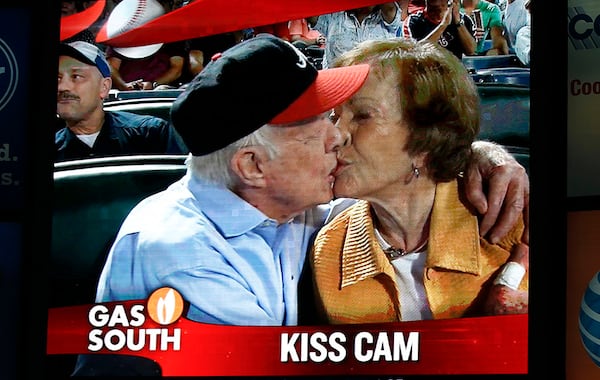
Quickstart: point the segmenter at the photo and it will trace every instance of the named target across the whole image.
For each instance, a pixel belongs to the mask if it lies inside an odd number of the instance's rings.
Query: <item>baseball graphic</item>
[[[124,0],[117,4],[109,16],[106,26],[107,36],[111,38],[140,26],[164,14],[165,10],[161,4],[156,0]],[[160,49],[163,43],[149,45],[130,47],[115,47],[116,52],[130,58],[143,58],[151,55]]]

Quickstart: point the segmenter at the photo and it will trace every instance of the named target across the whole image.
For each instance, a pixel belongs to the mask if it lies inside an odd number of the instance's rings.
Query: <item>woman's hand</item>
[[[528,312],[528,291],[518,289],[520,282],[529,268],[529,248],[527,244],[519,243],[515,248],[509,260],[503,267],[494,282],[485,304],[485,315],[523,314]]]

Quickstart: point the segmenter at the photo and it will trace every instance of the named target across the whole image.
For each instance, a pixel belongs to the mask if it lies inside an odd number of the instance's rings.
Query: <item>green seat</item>
[[[471,72],[475,73],[483,69],[494,68],[517,67],[523,67],[523,65],[515,54],[510,54],[506,55],[474,56],[463,56],[461,60],[466,68]]]
[[[51,259],[49,263],[50,284],[49,307],[94,303],[96,284],[107,254],[122,222],[131,209],[142,199],[151,194],[161,191],[185,173],[184,156],[132,156],[114,158],[81,160],[56,164],[54,176],[54,207],[52,221]]]
[[[496,84],[487,83],[477,85],[481,101],[481,115],[480,132],[477,139],[490,140],[503,145],[529,148],[530,144],[530,91],[529,87],[500,84]]]

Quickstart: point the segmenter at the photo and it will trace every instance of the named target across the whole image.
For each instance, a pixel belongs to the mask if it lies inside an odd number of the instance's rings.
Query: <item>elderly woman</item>
[[[311,262],[318,307],[328,323],[362,323],[451,318],[490,314],[527,312],[528,247],[521,242],[524,227],[522,218],[510,232],[494,244],[479,235],[477,215],[463,202],[461,191],[461,175],[465,170],[472,154],[471,145],[479,131],[479,100],[476,88],[461,62],[445,49],[429,42],[415,42],[404,39],[366,41],[339,58],[335,65],[343,66],[369,62],[371,70],[364,86],[348,101],[335,109],[334,118],[346,142],[338,152],[338,167],[334,191],[337,197],[361,198],[356,204],[338,214],[316,235]],[[490,305],[490,298],[500,298],[509,294],[511,299],[503,299],[501,309]]]

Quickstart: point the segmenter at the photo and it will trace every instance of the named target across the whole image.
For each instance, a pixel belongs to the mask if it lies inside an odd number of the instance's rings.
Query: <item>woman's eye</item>
[[[356,113],[354,116],[355,119],[361,121],[361,120],[365,120],[369,118],[371,118],[370,117],[369,113],[365,112],[358,112],[360,113]]]

